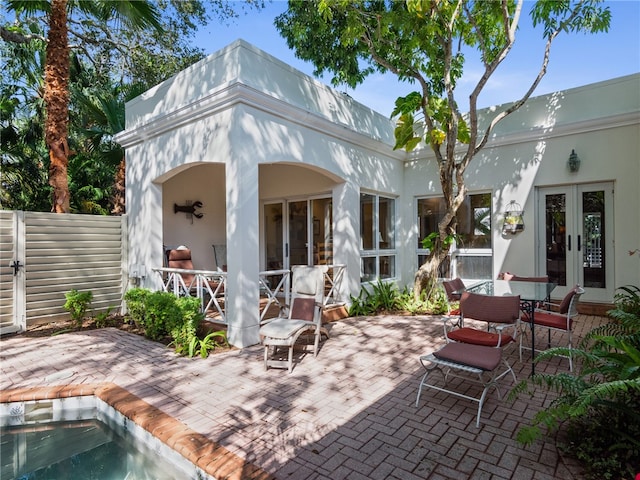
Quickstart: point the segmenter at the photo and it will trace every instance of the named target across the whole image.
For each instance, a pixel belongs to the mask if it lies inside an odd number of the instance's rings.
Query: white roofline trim
[[[402,150],[394,151],[391,145],[386,144],[372,137],[356,132],[345,125],[330,120],[318,114],[295,106],[239,82],[223,85],[196,101],[181,107],[165,115],[159,116],[139,126],[116,133],[115,140],[125,148],[130,147],[143,142],[148,139],[176,129],[182,126],[231,108],[238,104],[243,104],[274,116],[315,131],[372,151],[399,161],[404,161],[407,153]]]
[[[483,150],[504,146],[527,143],[533,140],[538,141],[578,134],[582,134],[609,129],[640,124],[640,112],[628,112],[622,114],[603,117],[554,126],[544,126],[534,127],[530,130],[526,132],[518,132],[513,134],[496,137],[489,140]],[[413,161],[421,159],[431,159],[436,158],[430,148],[423,147],[408,154],[406,161]],[[460,152],[464,151],[464,147],[459,147]]]

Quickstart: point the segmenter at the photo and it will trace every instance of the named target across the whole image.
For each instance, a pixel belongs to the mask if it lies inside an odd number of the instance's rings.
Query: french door
[[[263,211],[263,233],[264,243],[263,251],[264,265],[267,270],[288,269],[295,265],[331,264],[333,260],[332,199],[329,197],[299,200],[285,200],[264,204]]]
[[[613,230],[613,183],[608,183],[587,184],[542,188],[538,189],[538,237],[537,241],[539,265],[539,271],[547,274],[551,281],[559,284],[553,293],[553,297],[562,297],[577,283],[585,288],[585,299],[592,302],[609,302],[613,297],[613,251],[614,247]]]

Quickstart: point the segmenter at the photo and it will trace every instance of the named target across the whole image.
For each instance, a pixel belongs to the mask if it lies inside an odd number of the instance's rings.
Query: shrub
[[[145,334],[148,338],[155,340],[168,336],[174,329],[179,328],[182,323],[182,313],[177,304],[177,297],[168,292],[157,291],[151,293],[146,299],[145,317],[143,323]]]
[[[557,392],[558,396],[549,407],[535,415],[531,426],[524,427],[516,434],[519,441],[526,444],[533,442],[542,435],[541,425],[553,433],[563,422],[567,422],[567,436],[568,446],[564,447],[584,463],[590,478],[616,479],[621,478],[631,478],[640,471],[640,288],[633,286],[618,288],[615,298],[615,308],[608,313],[615,321],[592,329],[571,353],[575,357],[582,360],[575,375],[566,373],[548,374],[537,374],[527,381],[520,382],[510,394],[511,399],[532,387],[542,387]],[[570,352],[565,348],[555,348],[545,351],[536,357],[536,361],[555,355],[566,355]]]
[[[100,312],[95,314],[95,324],[97,328],[102,328],[108,325],[108,320],[112,312],[116,307],[111,306],[109,307],[108,307],[106,311]]]
[[[64,305],[65,309],[70,312],[71,317],[76,323],[78,327],[82,326],[82,321],[89,306],[92,300],[92,292],[90,291],[80,292],[74,289],[73,289],[65,294],[66,301]]]
[[[398,309],[414,314],[440,314],[447,313],[448,307],[446,294],[442,288],[435,289],[431,299],[427,298],[427,293],[423,290],[419,299],[416,299],[412,289],[406,288],[397,296],[396,303]]]
[[[146,288],[133,288],[127,291],[124,296],[128,311],[129,316],[136,326],[143,328],[146,314],[146,302],[148,297],[152,292]]]
[[[372,315],[385,310],[393,310],[396,306],[396,299],[398,295],[398,290],[394,283],[388,282],[382,282],[379,278],[377,283],[371,286],[372,290],[371,292],[363,285],[358,297],[351,296],[351,305],[349,312],[349,316]]]
[[[173,340],[172,343],[177,354],[186,354],[193,339],[197,337],[198,328],[204,316],[200,311],[200,300],[193,297],[181,297],[176,299],[176,304],[181,313],[181,322],[173,327],[170,333]]]
[[[134,288],[126,292],[125,297],[129,313],[135,324],[143,328],[146,337],[157,340],[170,335],[172,339],[171,343],[177,354],[190,356],[199,355],[204,358],[219,345],[228,346],[226,332],[222,331],[210,333],[200,340],[198,336],[198,331],[204,316],[200,309],[200,299],[193,297],[177,297],[167,292],[154,292],[141,288]]]
[[[436,289],[431,298],[427,298],[427,293],[423,291],[421,297],[416,300],[411,289],[406,287],[400,292],[394,283],[378,281],[376,284],[371,285],[371,292],[363,285],[358,297],[351,296],[351,305],[348,312],[350,316],[357,316],[372,315],[387,311],[401,311],[413,314],[437,314],[446,313],[448,309],[446,294],[442,288]]]

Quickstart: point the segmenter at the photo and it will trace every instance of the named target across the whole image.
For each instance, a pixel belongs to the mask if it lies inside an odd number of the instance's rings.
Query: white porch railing
[[[226,288],[227,272],[219,271],[179,269],[163,267],[152,269],[162,277],[163,291],[172,293],[177,296],[193,296],[201,300],[201,311],[205,313],[211,309],[215,310],[221,318],[217,321],[227,324],[225,309],[227,299]],[[260,293],[266,297],[266,303],[261,310],[260,321],[264,320],[271,306],[276,305],[281,309],[288,307],[290,299],[290,270],[283,269],[279,270],[269,270],[259,272],[259,281]],[[340,303],[339,295],[341,282],[345,271],[345,265],[327,265],[324,274],[326,285],[326,291],[323,306]],[[189,283],[185,282],[183,275],[193,278]],[[277,283],[270,280],[278,278]]]
[[[213,308],[217,311],[220,316],[220,321],[226,324],[226,317],[224,307],[226,303],[226,283],[227,273],[218,271],[196,270],[169,268],[156,268],[152,269],[162,277],[163,291],[172,293],[177,296],[193,296],[200,299],[201,303],[201,311],[205,313]],[[184,280],[183,275],[194,276],[188,285]]]
[[[281,270],[271,270],[259,272],[259,277],[260,291],[267,297],[267,302],[260,315],[260,323],[264,321],[271,305],[277,305],[280,310],[289,305],[290,295],[290,270],[283,269]],[[270,279],[280,277],[276,285],[272,285]],[[285,301],[282,304],[281,300]]]
[[[343,303],[340,298],[341,283],[346,269],[346,265],[340,264],[335,265],[327,265],[327,269],[324,273],[325,282],[328,287],[328,289],[324,297],[323,306],[327,306],[329,304],[338,304]]]

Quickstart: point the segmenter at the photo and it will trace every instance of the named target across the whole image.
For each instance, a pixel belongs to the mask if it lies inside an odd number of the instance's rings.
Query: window
[[[448,260],[440,266],[440,276],[444,278],[460,277],[467,279],[492,279],[491,197],[491,193],[469,194],[457,212],[457,232],[461,239],[452,246]],[[425,262],[428,251],[422,248],[421,240],[433,232],[437,231],[438,222],[443,218],[445,208],[443,197],[423,198],[417,200],[418,239],[417,252],[419,265]]]
[[[395,199],[371,194],[362,193],[360,203],[361,247],[361,282],[369,282],[378,279],[394,278],[396,274],[395,215]]]

